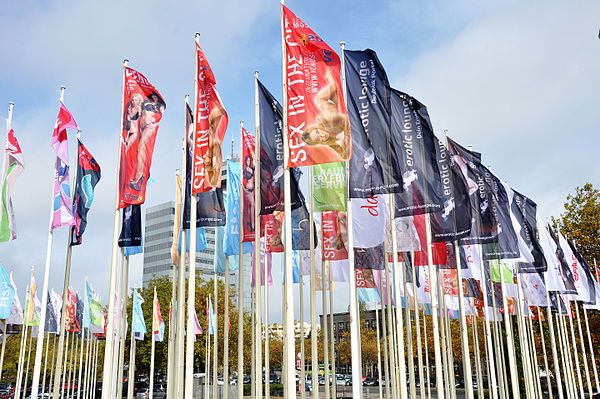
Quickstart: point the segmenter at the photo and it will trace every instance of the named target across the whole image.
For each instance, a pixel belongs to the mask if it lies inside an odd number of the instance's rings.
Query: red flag
[[[119,209],[131,204],[141,204],[145,202],[145,194],[151,166],[155,140],[166,105],[161,95],[143,74],[131,68],[125,67],[124,72],[125,79],[123,99],[123,114],[119,184]]]
[[[343,96],[340,74],[340,58],[311,28],[286,7],[282,5],[286,54],[286,76],[287,100],[284,106],[287,114],[289,151],[288,166],[295,167],[350,160],[351,152],[351,140],[349,120]]]
[[[413,222],[417,231],[419,238],[421,249],[422,250],[414,252],[414,262],[415,266],[428,266],[428,257],[426,233],[426,224],[425,215],[413,215]],[[432,242],[433,264],[438,265],[446,266],[448,263],[446,242]]]
[[[343,260],[348,259],[347,245],[347,230],[346,213],[344,212],[332,211],[322,211],[322,233],[323,237],[322,254],[323,260]]]
[[[377,285],[373,275],[373,269],[362,269],[359,268],[355,269],[356,277],[356,288],[377,288]]]
[[[284,246],[282,240],[282,225],[283,213],[278,211],[277,211],[272,214],[268,215],[262,215],[260,219],[264,219],[265,241],[265,252],[269,253],[278,252],[284,252]]]
[[[77,298],[76,293],[69,288],[67,293],[66,316],[66,330],[69,332],[79,332],[80,328],[77,318],[76,310],[77,306]]]
[[[197,44],[196,49],[197,56],[196,69],[196,82],[195,126],[196,130],[194,140],[193,157],[192,193],[196,194],[208,191],[215,187],[220,187],[221,183],[222,153],[222,144],[228,124],[228,115],[216,89],[216,80],[208,62],[201,48]]]
[[[255,228],[254,224],[255,220],[255,166],[254,162],[255,146],[255,137],[249,132],[242,127],[242,168],[241,172],[242,184],[242,192],[243,210],[241,227],[242,231],[241,237],[243,242],[253,242],[255,239]]]
[[[457,269],[440,269],[441,274],[444,292],[445,296],[446,295],[458,296],[458,290]]]

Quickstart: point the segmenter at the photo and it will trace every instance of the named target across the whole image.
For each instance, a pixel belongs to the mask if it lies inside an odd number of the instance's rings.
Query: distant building
[[[311,324],[305,322],[303,326],[299,321],[295,321],[294,326],[294,334],[296,339],[300,339],[303,334],[305,338],[309,337],[311,330]],[[284,325],[277,323],[273,323],[268,326],[269,336],[273,338],[283,339],[284,333]]]

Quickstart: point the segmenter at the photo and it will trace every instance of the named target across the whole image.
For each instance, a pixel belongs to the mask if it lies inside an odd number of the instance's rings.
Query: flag
[[[392,151],[392,144],[390,131],[391,115],[391,98],[389,83],[387,75],[376,54],[372,49],[360,51],[344,51],[346,88],[348,103],[348,109],[352,134],[352,155],[349,167],[349,192],[351,198],[369,198],[375,195],[398,192],[402,191],[402,178],[400,162]]]
[[[461,265],[463,272],[463,279],[472,278],[476,280],[481,281],[482,277],[482,262],[478,247],[480,246],[473,244],[465,244],[459,246],[459,253]]]
[[[105,327],[105,320],[103,311],[101,303],[96,293],[91,284],[86,281],[86,285],[87,297],[89,301],[88,308],[89,306],[90,325],[90,329],[94,332],[103,332]]]
[[[316,232],[316,226],[314,229],[314,248],[310,248],[310,216],[301,192],[298,192],[302,206],[292,210],[291,214],[292,234],[292,249],[297,250],[315,249],[318,238]]]
[[[122,219],[122,227],[118,242],[119,247],[142,247],[142,224],[141,205],[129,205],[124,209]]]
[[[260,135],[260,174],[261,206],[260,214],[265,215],[284,210],[284,192],[283,141],[283,113],[282,106],[261,82],[257,80]],[[291,208],[294,209],[302,205],[298,196],[298,186],[294,173],[290,171]]]
[[[455,161],[442,140],[437,140],[437,151],[438,163],[442,185],[441,198],[442,209],[438,212],[434,212],[430,216],[431,223],[432,241],[455,241],[469,236],[471,231],[472,217],[471,218],[472,211],[470,201],[471,190],[476,189],[475,185],[469,186],[459,167],[460,163]]]
[[[402,172],[403,191],[394,194],[395,217],[436,212],[440,211],[443,203],[443,187],[437,160],[436,139],[427,109],[423,104],[408,94],[392,89],[391,94],[391,128],[392,150],[391,157],[399,160]]]
[[[22,325],[24,322],[24,313],[19,299],[16,285],[13,278],[13,274],[11,271],[10,276],[10,283],[15,294],[13,300],[9,316],[6,321],[6,324],[17,325]]]
[[[54,180],[53,203],[53,216],[51,226],[52,230],[58,227],[65,226],[70,226],[74,224],[74,219],[71,207],[71,197],[69,173],[69,163],[67,133],[68,128],[78,130],[78,126],[72,115],[61,101],[61,103],[52,137],[52,147],[56,154],[56,159]]]
[[[498,222],[494,211],[495,203],[494,191],[492,185],[491,177],[481,163],[481,154],[466,149],[447,137],[447,150],[452,157],[454,162],[458,164],[463,181],[468,189],[472,214],[472,223],[470,235],[462,239],[462,243],[485,243],[496,242],[498,238]]]
[[[346,174],[345,164],[340,162],[334,163],[320,164],[313,166],[313,189],[314,211],[318,212],[325,211],[346,211],[346,203],[347,203],[345,186]]]
[[[420,214],[413,217],[413,222],[418,234],[420,246],[420,250],[414,252],[414,262],[415,266],[427,266],[429,263],[429,256],[427,248],[426,223],[425,215]],[[441,241],[441,242],[431,242],[433,259],[432,260],[433,265],[446,267],[450,262],[448,262],[448,250],[446,242]],[[456,263],[455,263],[450,266],[455,267]]]
[[[136,339],[143,340],[143,335],[147,332],[144,318],[141,305],[144,301],[140,294],[138,292],[134,287],[133,291],[132,324],[132,330],[136,335]]]
[[[145,202],[146,187],[150,176],[150,171],[155,142],[160,122],[166,107],[166,103],[158,91],[143,74],[129,67],[124,67],[124,86],[122,115],[121,152],[119,175],[119,208],[123,208],[129,205],[139,205]]]
[[[152,320],[153,339],[158,342],[162,342],[164,338],[164,333],[165,325],[162,316],[160,308],[160,304],[158,298],[157,299],[156,286],[154,290],[153,307],[153,322]]]
[[[4,242],[16,239],[16,226],[12,201],[12,192],[14,184],[16,180],[24,170],[24,165],[22,153],[20,146],[12,128],[10,128],[7,135],[7,141],[4,153],[4,161],[1,190],[1,194],[0,233],[0,242]]]
[[[176,189],[175,208],[175,212],[173,228],[173,239],[171,247],[171,260],[173,265],[175,266],[179,265],[179,256],[180,250],[179,245],[181,229],[181,210],[182,212],[181,205],[183,196],[182,193],[183,189],[182,184],[182,178],[178,170],[176,173]]]
[[[80,328],[78,324],[77,311],[77,296],[75,292],[69,287],[67,294],[66,315],[65,314],[66,320],[66,331],[71,332],[78,332]]]
[[[306,166],[331,162],[346,161],[350,159],[351,151],[351,134],[347,112],[344,100],[340,76],[340,58],[308,25],[282,4],[282,10],[286,57],[285,74],[287,101],[286,107],[288,128],[287,137],[289,145],[288,167]]]
[[[208,331],[209,335],[214,335],[215,333],[215,329],[217,321],[216,320],[211,298],[209,296],[209,302],[207,310]]]
[[[495,259],[489,261],[490,277],[492,282],[496,282],[498,283],[503,282],[506,284],[514,284],[513,270],[509,264],[508,264]]]
[[[83,302],[79,296],[77,292],[76,295],[76,314],[77,330],[76,332],[80,333],[83,325],[83,320],[84,306]]]
[[[202,49],[196,44],[196,80],[195,123],[195,132],[193,150],[193,162],[191,166],[193,170],[192,194],[209,191],[214,188],[221,187],[222,143],[228,126],[228,115],[223,105],[216,87],[216,80]]]
[[[441,269],[440,272],[442,283],[443,291],[445,295],[458,296],[458,288],[457,269]]]
[[[52,301],[48,300],[46,309],[45,330],[48,333],[52,333],[56,334],[59,332],[58,328],[59,324],[59,320],[56,319],[56,312],[53,305],[54,305]],[[48,293],[48,297],[50,300],[51,296],[50,293]]]
[[[36,294],[37,286],[33,269],[32,268],[30,280],[30,283],[28,287],[28,291],[26,296],[25,311],[25,323],[30,326],[34,319],[35,310],[34,305],[34,299]]]
[[[203,331],[201,325],[198,320],[197,314],[195,308],[193,309],[194,319],[194,335],[204,334],[203,333]]]
[[[528,305],[533,306],[547,307],[546,287],[543,280],[541,274],[537,273],[521,273],[520,277],[523,296],[527,301]]]
[[[83,234],[87,225],[87,215],[91,207],[94,200],[94,189],[100,180],[101,176],[101,170],[99,165],[80,140],[78,140],[78,161],[77,178],[75,184],[73,207],[73,211],[75,220],[72,230],[71,237],[71,245],[77,245],[81,244]]]
[[[234,255],[239,255],[240,231],[240,199],[240,163],[231,160],[227,160],[228,191],[227,194],[227,211],[228,215],[225,227],[224,247],[224,252],[225,256]],[[252,250],[252,243],[244,243],[243,253],[250,253]]]
[[[547,226],[550,235],[554,242],[556,248],[555,251],[555,255],[558,260],[559,270],[565,289],[565,291],[561,294],[567,294],[572,295],[577,294],[577,290],[575,284],[572,271],[570,266],[565,255],[565,253],[560,244],[559,235],[554,231],[550,225]]]
[[[254,241],[256,228],[255,223],[255,206],[254,195],[256,186],[255,175],[255,145],[256,141],[254,136],[244,128],[241,129],[242,141],[242,172],[241,170],[243,212],[241,219],[241,231],[242,241],[246,242],[250,242]],[[239,205],[238,212],[239,214]]]
[[[396,227],[396,235],[397,251],[400,252],[419,251],[421,247],[420,239],[415,226],[414,221],[412,216],[406,216],[394,219]],[[386,237],[385,236],[387,251],[391,254],[393,241],[392,240],[392,220],[388,218],[385,231]]]
[[[539,220],[536,222],[538,223],[537,227],[539,235],[540,244],[542,248],[544,256],[547,262],[547,268],[544,274],[544,279],[548,292],[565,292],[566,290],[565,284],[561,275],[561,267],[556,254],[557,246],[545,225]]]
[[[321,220],[322,228],[322,258],[326,260],[341,260],[348,259],[348,248],[347,225],[346,212],[330,211],[323,211]]]
[[[512,213],[516,218],[521,227],[520,234],[533,258],[533,262],[518,262],[518,273],[543,272],[547,270],[547,263],[540,243],[538,237],[537,220],[537,206],[535,202],[523,195],[513,190],[514,195],[511,209]]]
[[[571,296],[571,299],[584,302],[589,302],[592,298],[585,273],[582,265],[572,249],[572,247],[565,237],[559,231],[558,233],[559,245],[563,252],[566,261],[569,267],[573,279],[573,283],[577,294]]]
[[[264,222],[265,239],[266,253],[277,253],[284,252],[285,248],[282,239],[283,217],[283,213],[278,211],[274,212],[274,213],[261,216],[262,225]]]
[[[11,314],[11,310],[13,305],[16,292],[11,282],[11,277],[6,271],[3,265],[0,263],[0,319],[5,320],[9,318]]]
[[[263,286],[265,285],[265,269],[266,267],[267,281],[267,285],[271,287],[273,283],[272,278],[272,254],[265,251],[265,246],[263,242],[261,242],[260,268],[259,274],[260,276],[260,285]],[[252,265],[251,286],[254,287],[256,282],[255,277],[256,260],[254,256],[252,256]]]
[[[385,229],[388,217],[388,208],[384,196],[377,195],[373,197],[364,199],[360,198],[351,200],[353,223],[353,246],[361,248],[369,248],[377,246],[383,243],[385,239]]]
[[[197,208],[196,227],[220,226],[224,226],[226,221],[226,214],[222,188],[219,187],[203,192],[197,194]],[[183,229],[190,229],[190,213],[191,197],[190,190],[192,182],[192,177],[193,165],[192,165],[194,146],[194,131],[193,114],[191,109],[187,106],[186,119],[186,152],[187,156],[186,165],[186,179],[183,216]]]
[[[57,324],[56,330],[54,332],[55,334],[59,334],[60,330],[60,326],[62,310],[62,299],[60,295],[53,290],[51,290],[49,300],[52,304],[52,306],[54,313],[54,319],[56,320]]]

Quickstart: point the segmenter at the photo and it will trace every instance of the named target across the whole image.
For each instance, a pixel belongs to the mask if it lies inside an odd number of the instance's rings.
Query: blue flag
[[[11,310],[15,295],[15,290],[11,283],[10,275],[6,271],[4,267],[0,263],[0,319],[6,320],[11,315]]]
[[[144,301],[142,297],[139,294],[136,289],[133,289],[133,303],[132,328],[134,333],[136,333],[136,339],[140,334],[143,340],[143,335],[147,332],[144,318],[141,305]]]
[[[209,334],[214,336],[215,332],[215,327],[216,323],[215,316],[212,303],[212,301],[209,297],[209,311],[208,309],[209,315],[208,314],[209,324]]]
[[[227,219],[225,227],[225,231],[223,247],[225,256],[235,255],[239,255],[240,231],[240,224],[241,220],[240,215],[240,163],[228,160],[227,167],[228,178],[227,183],[228,189],[226,201],[227,213]],[[244,243],[243,249],[243,253],[252,253],[252,243]]]
[[[206,249],[208,245],[205,234],[205,229],[202,227],[198,227],[196,230],[196,251],[198,252],[202,251]],[[186,228],[186,252],[189,252],[190,246],[190,230]],[[179,238],[178,247],[178,251],[181,251],[181,244],[182,236],[180,233]]]

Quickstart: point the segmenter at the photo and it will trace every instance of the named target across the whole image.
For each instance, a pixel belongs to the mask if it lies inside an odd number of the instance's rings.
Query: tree
[[[577,187],[574,194],[569,194],[564,205],[565,212],[563,212],[558,220],[554,220],[555,224],[565,236],[572,240],[576,243],[578,250],[591,266],[596,258],[600,261],[600,190],[594,188],[591,183],[587,183],[582,187]]]

